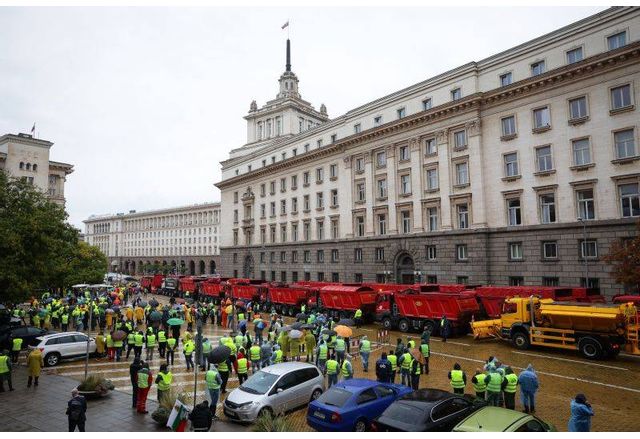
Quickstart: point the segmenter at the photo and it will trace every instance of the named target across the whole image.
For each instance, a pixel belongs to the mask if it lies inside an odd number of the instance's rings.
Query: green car
[[[456,425],[452,431],[457,432],[553,432],[557,431],[553,425],[546,423],[533,415],[499,407],[487,406],[475,412]]]

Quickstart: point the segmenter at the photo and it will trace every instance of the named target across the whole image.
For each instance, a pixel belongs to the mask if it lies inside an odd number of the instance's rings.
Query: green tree
[[[638,234],[634,237],[627,240],[614,242],[611,247],[609,252],[603,259],[612,266],[611,277],[613,277],[617,283],[633,288],[636,292],[640,290],[640,220],[637,224]]]
[[[106,257],[98,247],[89,245],[88,243],[80,241],[74,250],[74,252],[67,265],[66,274],[64,280],[65,286],[81,283],[87,283],[91,284],[102,283],[106,272],[108,271],[108,261]]]

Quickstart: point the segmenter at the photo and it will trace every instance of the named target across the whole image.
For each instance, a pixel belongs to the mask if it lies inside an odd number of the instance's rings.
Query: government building
[[[220,230],[221,224],[220,203],[203,203],[188,206],[141,212],[132,211],[113,215],[92,215],[85,222],[85,234],[84,239],[88,244],[98,246],[109,260],[110,270],[130,274],[140,274],[157,271],[165,271],[181,274],[194,275],[215,274],[219,263]]]
[[[41,190],[50,200],[64,207],[65,206],[64,187],[67,175],[73,173],[73,165],[50,160],[50,150],[53,143],[49,141],[35,138],[31,134],[20,133],[16,134],[7,134],[0,136],[0,169],[12,177],[24,179]]]
[[[298,76],[291,70],[290,43],[277,97],[259,108],[254,100],[247,115],[247,144],[231,151],[228,159],[222,162],[221,207],[228,219],[221,228],[221,274],[289,282],[299,280],[354,282],[413,282],[512,285],[586,285],[599,288],[608,296],[622,292],[625,287],[614,282],[603,259],[613,242],[633,237],[640,214],[640,153],[638,143],[639,112],[635,103],[640,87],[640,8],[614,7],[482,60],[469,63],[360,106],[336,118],[329,118],[324,104],[319,111],[301,97]]]

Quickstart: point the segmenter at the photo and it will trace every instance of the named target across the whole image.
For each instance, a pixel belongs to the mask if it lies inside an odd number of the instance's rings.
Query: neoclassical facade
[[[50,150],[53,145],[50,141],[34,138],[31,134],[20,133],[16,134],[7,134],[0,136],[0,169],[14,177],[24,179],[40,189],[50,200],[65,207],[64,187],[67,176],[73,172],[73,165],[50,160]]]
[[[222,226],[221,246],[222,274],[286,281],[304,280],[425,282],[512,285],[585,285],[599,287],[608,296],[622,291],[624,287],[613,282],[603,258],[614,241],[634,237],[635,223],[640,217],[640,158],[637,102],[640,85],[640,8],[617,6],[488,58],[462,66],[363,105],[333,119],[317,120],[317,124],[286,124],[286,128],[265,139],[259,127],[250,121],[258,106],[253,102],[248,118],[248,144],[232,151],[228,160],[222,162],[221,209],[233,219]],[[296,76],[295,93],[278,97],[265,106],[272,116],[302,109]],[[280,79],[281,93],[291,69],[288,53],[286,73]]]
[[[85,221],[85,241],[92,245],[98,246],[109,259],[110,269],[129,274],[139,274],[157,269],[163,269],[191,275],[214,274],[219,270],[219,255],[221,218],[220,213],[220,203],[204,203],[187,206],[143,212],[131,211],[127,214],[121,213],[114,215],[93,215]]]

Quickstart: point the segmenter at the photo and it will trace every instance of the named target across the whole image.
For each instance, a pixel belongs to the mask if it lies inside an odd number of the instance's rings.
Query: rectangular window
[[[385,167],[386,165],[386,152],[382,151],[377,153],[376,154],[376,166],[379,168]]]
[[[276,263],[275,252],[270,252],[270,263],[275,263],[275,261]]]
[[[362,283],[363,281],[363,274],[361,273],[354,273],[354,282],[357,283]]]
[[[546,287],[558,287],[559,285],[559,278],[557,277],[542,277],[542,285]]]
[[[311,273],[309,272],[304,272],[304,280],[306,281],[310,281],[311,279]]]
[[[297,156],[297,148],[294,148],[292,151],[292,156],[295,157]]]
[[[550,126],[550,116],[548,107],[541,108],[533,110],[534,122],[534,129],[539,129],[546,128]]]
[[[381,179],[377,180],[377,194],[378,198],[386,198],[387,196],[387,183],[386,179]]]
[[[297,197],[295,197],[291,199],[291,205],[292,213],[297,213],[298,209],[298,204],[297,199],[298,201]]]
[[[509,258],[512,260],[522,260],[523,258],[523,252],[522,243],[520,242],[515,242],[513,243],[509,243]]]
[[[376,126],[376,127],[382,124],[382,116],[377,116],[375,117],[374,118],[374,126]]]
[[[557,242],[555,241],[543,241],[542,244],[542,248],[543,258],[546,259],[557,259],[558,255]]]
[[[406,115],[406,110],[403,106],[402,108],[397,109],[397,118],[400,119],[405,117]]]
[[[631,88],[630,83],[622,86],[616,87],[611,89],[611,102],[612,110],[616,110],[621,109],[632,106],[631,92]]]
[[[401,216],[402,232],[406,234],[407,233],[411,233],[411,212],[409,211],[401,211]]]
[[[332,272],[332,278],[331,276],[332,282],[339,282],[339,273],[335,272]]]
[[[462,88],[456,88],[452,90],[451,91],[451,100],[454,101],[458,100],[462,98],[461,89]]]
[[[508,226],[517,226],[522,224],[521,207],[520,198],[514,198],[512,199],[508,199],[507,202]]]
[[[502,135],[504,137],[508,137],[516,135],[516,131],[515,116],[509,116],[501,119]]]
[[[453,137],[454,135],[454,148],[457,149],[462,149],[466,147],[467,145],[466,131],[465,130],[461,130],[461,131],[454,132]]]
[[[586,97],[581,97],[570,100],[569,99],[570,120],[580,119],[584,118],[588,116],[587,110],[587,106]]]
[[[238,214],[238,210],[236,209],[234,209],[233,215],[233,219],[234,223],[238,223],[238,219],[239,215]]]
[[[308,222],[304,222],[303,225],[303,232],[305,242],[310,240],[310,223]]]
[[[337,189],[333,189],[332,191],[331,189],[331,207],[337,207],[338,205],[338,191]]]
[[[357,217],[356,218],[356,236],[360,237],[364,236],[365,231],[365,227],[364,218],[365,217],[359,216]]]
[[[427,207],[428,225],[428,230],[431,231],[437,231],[438,229],[438,208],[436,207],[429,207],[428,209]]]
[[[237,191],[233,193],[233,195],[234,203],[237,204],[238,202],[238,200],[239,196]]]
[[[332,249],[331,252],[331,262],[338,262],[339,260],[339,253],[338,249]]]
[[[354,251],[354,262],[362,262],[363,260],[363,253],[362,248],[355,248]]]
[[[532,76],[536,76],[541,74],[545,72],[545,61],[541,61],[531,64],[531,74]]]
[[[411,186],[410,175],[403,175],[400,177],[401,187],[401,194],[406,195],[411,193]]]
[[[431,98],[427,98],[422,101],[422,105],[423,111],[424,111],[428,110],[432,108],[432,100]]]
[[[430,190],[436,190],[439,188],[438,171],[438,170],[434,168],[435,169],[429,169],[426,171],[427,189]]]
[[[597,240],[580,240],[581,250],[580,254],[582,259],[593,259],[597,258]]]
[[[456,185],[464,185],[469,184],[469,181],[468,166],[467,162],[461,162],[463,163],[458,163],[455,165],[456,173]]]
[[[622,47],[626,45],[626,31],[621,32],[608,37],[607,38],[608,49],[613,50]]]
[[[357,134],[361,132],[361,124],[359,123],[354,125],[354,133]]]
[[[308,195],[304,195],[303,198],[303,209],[306,213],[307,212],[310,210],[310,196]]]
[[[386,250],[382,247],[379,247],[375,248],[375,261],[378,262],[384,262],[385,258],[385,254],[384,250]]]
[[[323,198],[323,194],[322,192],[318,192],[317,195],[317,199],[316,204],[318,209],[323,209],[324,207]]]
[[[433,155],[437,153],[437,146],[435,137],[430,139],[426,139],[425,142],[425,155]]]
[[[337,140],[337,134],[332,134],[330,138],[331,138],[331,142],[332,144],[336,142]]]
[[[286,200],[281,200],[281,215],[285,215],[286,213]]]
[[[551,150],[551,146],[544,146],[536,148],[536,166],[538,172],[544,172],[549,171],[553,169],[553,164]]]
[[[572,141],[572,146],[574,165],[579,166],[586,165],[591,163],[590,150],[589,139],[581,139]]]
[[[466,203],[456,205],[457,214],[458,226],[459,229],[467,229],[469,226],[469,217],[468,204]]]
[[[464,261],[468,260],[468,249],[466,244],[457,244],[456,247],[456,260],[460,261]]]
[[[511,84],[512,82],[512,74],[511,72],[507,72],[507,73],[500,75],[500,86],[503,87]]]
[[[628,130],[619,131],[614,133],[614,138],[616,159],[622,159],[636,156],[635,144],[634,135],[634,129],[626,129]]]
[[[317,262],[320,263],[324,263],[324,250],[318,250],[317,253]]]
[[[636,183],[629,184],[622,184],[617,187],[619,191],[622,214],[623,217],[636,217],[640,216],[640,184]]]
[[[263,228],[261,228],[260,231],[260,242],[261,244],[265,244],[266,242],[266,230]]]
[[[338,239],[339,237],[339,224],[338,219],[334,219],[336,218],[332,219],[331,220],[331,235],[332,239]]]
[[[286,225],[282,225],[281,228],[281,242],[286,242],[287,240],[287,230]]]
[[[260,263],[265,263],[266,261],[266,256],[265,252],[260,252]]]
[[[429,261],[435,261],[437,258],[437,253],[436,246],[434,245],[427,245],[426,248],[426,259]]]
[[[509,286],[520,286],[524,285],[524,278],[521,276],[509,276]]]
[[[379,214],[377,216],[378,234],[381,235],[385,235],[386,233],[386,214]]]
[[[310,174],[308,171],[303,173],[303,184],[305,185],[309,185],[310,181]]]
[[[317,183],[321,183],[323,180],[324,173],[323,172],[323,168],[317,168],[316,171],[316,181]]]
[[[409,147],[407,146],[401,146],[399,149],[399,157],[400,161],[406,161],[410,160]]]
[[[276,209],[275,202],[271,202],[270,205],[270,216],[272,217],[276,215]]]
[[[263,198],[266,194],[266,186],[263,182],[263,184],[261,184],[260,189],[260,194]]]
[[[469,283],[469,279],[468,276],[457,276],[456,279],[456,283],[462,285],[466,285]]]
[[[330,170],[330,178],[337,178],[338,174],[337,169],[337,165],[335,164],[331,164],[329,168]]]
[[[540,204],[540,211],[541,221],[543,224],[554,223],[556,222],[555,194],[544,194],[539,196]]]
[[[360,157],[355,160],[355,164],[356,172],[364,172],[365,168],[365,165],[364,158]]]
[[[281,251],[280,254],[280,262],[282,263],[286,263],[287,260],[286,255],[286,251]]]
[[[317,147],[320,148],[323,146],[323,139],[319,139],[318,141],[317,139]]]
[[[292,190],[296,190],[297,188],[297,175],[293,175],[292,177],[291,175],[291,188]]]
[[[509,177],[519,176],[518,162],[518,158],[517,153],[510,153],[504,155],[505,175]]]
[[[292,240],[293,242],[297,242],[298,240],[298,224],[296,223],[297,224],[292,224]]]
[[[567,51],[566,56],[567,64],[572,64],[581,61],[583,58],[583,51],[581,47]]]
[[[317,235],[317,239],[319,240],[323,240],[324,238],[324,221],[318,220],[316,224]]]
[[[578,218],[585,220],[591,220],[595,219],[595,215],[594,194],[593,189],[585,189],[576,191],[577,200],[578,208]]]
[[[275,194],[276,190],[276,183],[275,181],[271,181],[270,184],[270,194],[273,195]]]
[[[310,252],[309,250],[305,250],[303,254],[303,257],[304,263],[311,263],[311,259]]]

